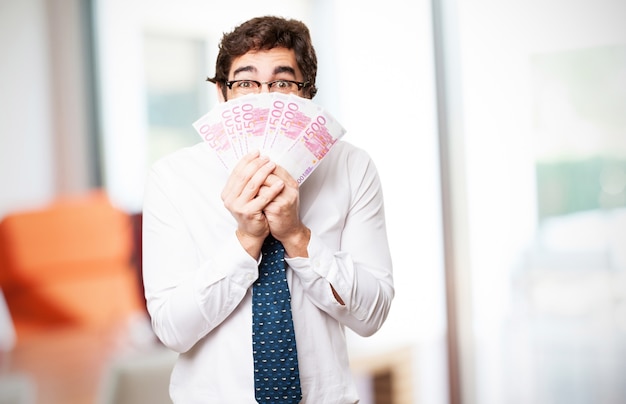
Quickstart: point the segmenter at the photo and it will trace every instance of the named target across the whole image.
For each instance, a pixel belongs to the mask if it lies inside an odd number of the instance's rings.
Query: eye
[[[279,89],[288,89],[290,88],[292,84],[290,81],[284,80],[277,80],[273,82],[273,86],[274,86]]]
[[[256,88],[257,86],[255,82],[250,80],[243,80],[236,83],[237,87],[243,89],[247,89]]]

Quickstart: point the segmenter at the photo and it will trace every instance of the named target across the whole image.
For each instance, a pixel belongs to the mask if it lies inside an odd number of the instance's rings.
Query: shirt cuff
[[[307,249],[309,257],[305,258],[301,257],[285,258],[287,263],[303,280],[310,281],[320,277],[330,280],[336,272],[333,264],[333,255],[320,238],[311,233],[309,243]]]
[[[259,262],[250,256],[241,245],[235,236],[227,241],[227,242],[220,246],[219,253],[209,258],[201,267],[199,273],[201,285],[211,285],[227,277],[233,282],[246,289],[258,278],[258,266]]]

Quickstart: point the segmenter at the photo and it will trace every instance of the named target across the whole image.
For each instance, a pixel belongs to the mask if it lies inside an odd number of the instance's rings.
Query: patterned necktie
[[[265,239],[262,249],[263,256],[259,270],[259,277],[253,285],[253,346],[255,389],[255,398],[260,403],[298,403],[301,399],[301,391],[295,337],[291,312],[290,294],[285,273],[284,246],[271,235]]]

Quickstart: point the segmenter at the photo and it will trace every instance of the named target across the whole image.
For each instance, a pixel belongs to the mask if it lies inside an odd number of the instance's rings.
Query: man
[[[170,394],[175,404],[283,402],[264,390],[297,402],[317,404],[352,403],[359,401],[350,371],[344,326],[363,336],[372,335],[383,325],[394,295],[391,259],[388,246],[381,185],[375,166],[366,153],[344,141],[338,141],[307,180],[300,187],[285,169],[255,151],[244,156],[229,174],[216,160],[205,141],[167,156],[154,165],[147,180],[143,217],[143,262],[145,293],[155,333],[166,346],[180,353],[171,377]],[[267,16],[246,21],[222,38],[214,79],[221,102],[253,92],[284,92],[311,99],[316,93],[317,60],[307,27],[299,21]],[[261,246],[270,238],[285,250],[278,260],[286,277],[297,351],[297,363],[273,385],[262,387],[257,368],[257,341],[259,325],[252,308],[261,265],[270,260]],[[285,379],[296,380],[287,388]]]

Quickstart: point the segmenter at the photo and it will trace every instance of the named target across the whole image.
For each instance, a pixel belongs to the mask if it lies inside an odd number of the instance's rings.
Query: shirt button
[[[252,273],[248,273],[246,276],[248,281],[252,281],[254,279],[254,275]]]

